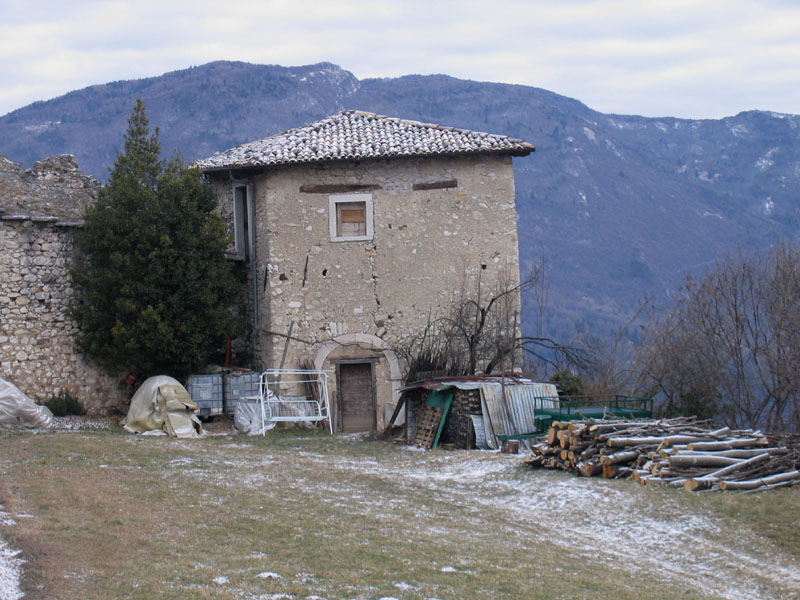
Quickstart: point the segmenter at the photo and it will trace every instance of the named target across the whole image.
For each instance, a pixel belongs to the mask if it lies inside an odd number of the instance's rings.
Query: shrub
[[[81,402],[68,391],[64,390],[52,396],[51,396],[45,404],[46,407],[50,409],[54,416],[60,417],[72,415],[85,415],[85,410]]]

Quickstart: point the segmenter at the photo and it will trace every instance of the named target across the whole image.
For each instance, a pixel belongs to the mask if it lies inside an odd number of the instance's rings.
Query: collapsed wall
[[[33,169],[26,170],[0,156],[0,376],[12,382],[31,398],[44,400],[61,391],[68,391],[81,401],[90,413],[106,413],[125,398],[118,386],[118,378],[107,375],[76,350],[73,340],[77,325],[65,314],[73,293],[68,270],[74,254],[74,233],[86,206],[95,200],[100,187],[99,181],[79,171],[74,157],[62,154],[36,163]]]

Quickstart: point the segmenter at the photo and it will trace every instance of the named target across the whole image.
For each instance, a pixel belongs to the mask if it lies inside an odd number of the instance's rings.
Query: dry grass
[[[264,438],[217,436],[188,441],[134,436],[117,431],[44,433],[0,433],[0,501],[18,524],[0,527],[0,535],[25,555],[25,599],[112,598],[458,598],[797,598],[800,593],[800,539],[786,524],[800,514],[800,488],[736,496],[644,489],[629,482],[606,482],[520,469],[518,458],[482,452],[423,452],[358,438],[293,431],[275,432]]]

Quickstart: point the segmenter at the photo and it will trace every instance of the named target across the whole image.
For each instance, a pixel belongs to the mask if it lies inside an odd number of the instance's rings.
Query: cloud
[[[439,73],[470,79],[532,85],[570,96],[600,111],[658,116],[717,117],[752,108],[800,113],[800,87],[798,83],[800,8],[793,2],[777,0],[651,0],[644,2],[633,0],[510,0],[489,5],[483,1],[363,0],[320,1],[170,0],[108,1],[6,0],[0,10],[0,115],[33,101],[51,98],[74,89],[115,80],[146,77],[220,59],[289,65],[331,61],[362,78]]]

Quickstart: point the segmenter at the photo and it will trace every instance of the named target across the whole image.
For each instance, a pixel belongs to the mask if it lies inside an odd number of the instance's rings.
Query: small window
[[[364,202],[356,203],[337,203],[337,237],[345,237],[366,236],[366,206]]]
[[[371,194],[343,194],[329,197],[330,236],[332,241],[350,241],[371,240],[373,236],[373,203]]]

